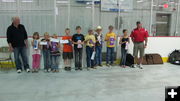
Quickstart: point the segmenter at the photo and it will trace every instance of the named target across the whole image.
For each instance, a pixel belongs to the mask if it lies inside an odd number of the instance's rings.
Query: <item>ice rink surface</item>
[[[180,86],[180,66],[172,65],[167,63],[163,65],[152,65],[144,66],[143,70],[136,68],[120,68],[119,66],[109,67],[103,66],[105,67],[98,67],[98,69],[88,71],[85,69],[82,71],[75,71],[67,72],[61,69],[60,73],[45,73],[41,71],[35,74],[31,73],[25,73],[17,74],[14,69],[8,72],[2,71],[0,73],[0,101],[164,101],[165,97],[165,86]]]

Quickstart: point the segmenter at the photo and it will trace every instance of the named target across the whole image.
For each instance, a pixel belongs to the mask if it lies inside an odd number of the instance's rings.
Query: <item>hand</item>
[[[14,50],[12,46],[10,46],[9,49],[9,51],[13,52]]]
[[[28,48],[28,44],[26,44],[26,48]]]
[[[147,44],[146,45],[145,43],[144,48],[147,48]]]

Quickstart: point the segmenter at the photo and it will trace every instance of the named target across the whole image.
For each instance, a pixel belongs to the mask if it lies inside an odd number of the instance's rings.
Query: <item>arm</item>
[[[12,43],[11,32],[9,28],[7,30],[7,41],[9,46],[9,50],[12,51],[14,50],[11,43]]]
[[[106,41],[110,40],[109,39],[109,36],[108,38],[106,33],[105,40]]]
[[[119,43],[120,44],[124,44],[122,42],[122,38],[121,36]]]
[[[130,43],[130,37],[128,37],[128,43]]]
[[[145,49],[147,46],[148,38],[149,34],[148,36],[148,31],[146,31],[145,36]]]
[[[85,38],[83,34],[82,41],[80,44],[84,44]]]
[[[147,47],[148,38],[146,36],[145,41],[145,47]]]
[[[117,38],[116,34],[115,33],[114,40],[118,39]]]
[[[73,44],[77,44],[78,43],[74,41],[75,39],[73,34],[72,38],[72,42]]]
[[[133,43],[134,43],[134,38],[133,31],[132,31],[130,36]]]
[[[28,38],[26,30],[24,26],[22,24],[22,26],[24,30],[24,36],[25,34],[24,39],[24,41],[27,49],[28,47]]]
[[[31,43],[32,46],[34,46],[34,40],[32,40]]]

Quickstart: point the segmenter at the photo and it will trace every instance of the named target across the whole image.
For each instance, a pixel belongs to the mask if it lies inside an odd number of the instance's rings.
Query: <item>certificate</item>
[[[41,41],[40,44],[41,45],[47,45],[47,42],[45,42]]]
[[[60,40],[60,43],[65,44],[69,43],[69,40]]]
[[[53,42],[59,42],[59,39],[51,38],[50,41]]]

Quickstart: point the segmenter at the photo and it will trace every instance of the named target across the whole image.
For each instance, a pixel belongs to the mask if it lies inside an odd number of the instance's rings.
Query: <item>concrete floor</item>
[[[18,74],[14,71],[6,72],[0,72],[0,101],[118,101],[164,101],[165,97],[165,86],[180,86],[180,66],[173,65],[169,64],[165,64],[163,65],[158,65],[144,66],[143,70],[136,68],[134,69],[130,68],[110,67],[112,68],[104,67],[99,68],[96,70],[87,71],[85,70],[76,72],[74,71],[70,72],[62,71],[59,73],[47,73],[41,72],[37,74],[31,74],[33,73],[28,74],[26,73]]]

